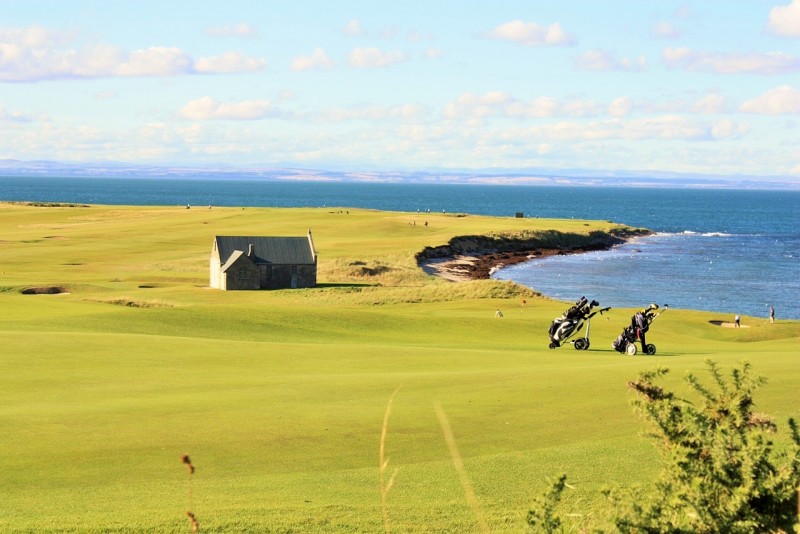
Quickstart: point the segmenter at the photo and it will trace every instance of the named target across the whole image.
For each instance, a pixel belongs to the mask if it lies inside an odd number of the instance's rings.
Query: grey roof
[[[231,255],[237,250],[247,254],[251,243],[253,246],[256,263],[292,264],[315,264],[315,253],[308,237],[267,237],[245,236],[215,236],[221,263],[227,263]]]

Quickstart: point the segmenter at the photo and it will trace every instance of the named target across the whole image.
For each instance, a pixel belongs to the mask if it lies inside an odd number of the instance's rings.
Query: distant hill
[[[654,171],[601,170],[540,168],[536,169],[455,169],[403,170],[394,171],[378,170],[305,169],[291,166],[270,165],[247,167],[235,167],[227,165],[205,166],[166,166],[113,162],[73,163],[42,160],[26,161],[0,158],[0,176],[102,177],[115,178],[226,178],[235,179],[361,182],[483,184],[510,185],[561,185],[596,186],[718,188],[753,189],[779,189],[800,190],[800,177],[784,176],[756,176],[730,175],[720,176]]]

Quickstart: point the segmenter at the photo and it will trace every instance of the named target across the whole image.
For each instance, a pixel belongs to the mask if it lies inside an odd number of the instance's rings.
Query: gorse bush
[[[611,504],[609,517],[605,525],[593,528],[594,532],[655,533],[705,533],[800,532],[798,521],[798,487],[800,483],[800,436],[794,420],[789,420],[790,444],[782,453],[775,452],[771,438],[779,428],[768,416],[754,412],[753,393],[766,379],[753,375],[749,363],[733,370],[728,381],[714,362],[706,362],[714,384],[712,388],[704,385],[691,373],[685,380],[701,400],[696,404],[662,388],[655,382],[669,371],[662,369],[644,372],[628,385],[636,392],[635,407],[650,423],[650,433],[661,453],[663,468],[650,489],[621,489],[604,491]],[[562,476],[528,514],[528,524],[534,532],[565,532],[564,522],[554,511],[566,484]]]

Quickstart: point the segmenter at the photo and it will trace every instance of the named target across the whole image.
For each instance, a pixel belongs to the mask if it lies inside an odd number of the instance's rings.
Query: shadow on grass
[[[319,283],[315,286],[318,288],[352,288],[371,287],[375,287],[379,284],[357,283]]]

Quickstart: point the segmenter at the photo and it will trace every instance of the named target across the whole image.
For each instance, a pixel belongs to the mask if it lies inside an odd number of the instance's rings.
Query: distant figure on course
[[[503,316],[503,315],[502,311],[498,308],[496,311],[495,316],[497,318],[502,318]]]
[[[774,307],[770,305],[770,310],[769,317],[770,323],[774,323],[775,317],[775,312]]]
[[[739,328],[740,326],[740,316],[738,315],[736,315],[734,320],[734,324],[736,328]]]

